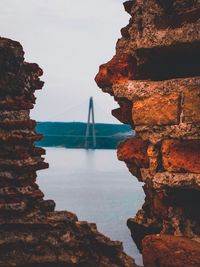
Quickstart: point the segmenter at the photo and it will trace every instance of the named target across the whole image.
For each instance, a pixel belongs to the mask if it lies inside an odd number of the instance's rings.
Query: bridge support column
[[[91,123],[90,120],[92,116],[92,137],[93,143],[91,148],[94,149],[96,148],[96,132],[95,128],[94,113],[94,108],[93,99],[91,96],[89,102],[88,119],[86,131],[85,140],[85,148],[88,149],[90,148],[90,144],[89,140],[90,134],[90,127]]]

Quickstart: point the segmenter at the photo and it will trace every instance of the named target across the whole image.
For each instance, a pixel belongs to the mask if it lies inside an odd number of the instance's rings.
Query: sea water
[[[54,199],[56,203],[56,210],[66,210],[71,211],[77,214],[79,220],[85,220],[96,223],[99,231],[111,238],[113,240],[118,240],[123,242],[123,246],[126,253],[133,257],[138,265],[142,265],[142,260],[141,256],[132,240],[130,232],[126,225],[127,219],[135,214],[141,207],[144,201],[144,194],[142,188],[142,184],[138,182],[136,178],[131,175],[123,162],[117,161],[116,150],[90,150],[78,149],[56,148],[46,148],[46,161],[50,163],[50,168],[39,172],[38,175],[38,182],[40,187],[45,194],[45,199]]]

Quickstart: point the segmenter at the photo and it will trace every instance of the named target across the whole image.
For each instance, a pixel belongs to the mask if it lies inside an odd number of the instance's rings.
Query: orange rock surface
[[[166,95],[164,96],[156,94],[151,96],[151,97],[139,100],[133,102],[133,107],[132,111],[133,119],[135,125],[151,125],[149,126],[158,125],[166,125],[177,124],[179,123],[180,113],[179,107],[180,105],[180,97],[178,93],[171,93],[173,94]]]
[[[124,160],[131,173],[144,183],[145,203],[135,216],[128,219],[128,225],[133,239],[140,250],[142,250],[142,239],[149,234],[162,233],[162,235],[146,237],[143,244],[144,267],[179,267],[200,266],[199,248],[200,240],[200,219],[198,205],[200,198],[200,19],[200,0],[175,0],[171,1],[157,0],[133,0],[124,2],[125,9],[130,16],[129,24],[121,30],[122,37],[117,41],[115,59],[122,55],[132,59],[132,65],[127,61],[128,72],[124,76],[123,69],[124,65],[118,60],[113,60],[101,66],[97,81],[98,86],[105,92],[109,92],[119,104],[119,108],[113,111],[113,115],[122,122],[130,124],[135,131],[135,138],[123,142],[118,148],[118,159]],[[131,118],[130,120],[130,109],[132,105]],[[129,103],[126,107],[124,103]],[[111,68],[112,72],[107,71]]]
[[[151,235],[144,238],[143,243],[143,259],[145,267],[199,267],[200,257],[200,244],[196,242],[187,239],[183,237],[176,237],[168,235]]]
[[[164,140],[162,144],[162,158],[163,166],[167,171],[172,172],[183,172],[200,173],[200,140]]]
[[[95,80],[98,86],[102,88],[111,87],[115,84],[122,84],[129,79],[132,79],[134,74],[134,62],[130,55],[124,54],[121,55],[117,55],[112,58],[108,63],[101,65],[99,69],[99,73],[96,76]]]
[[[148,168],[149,164],[149,160],[147,155],[148,143],[147,141],[143,141],[142,139],[131,138],[119,144],[121,145],[118,146],[117,155],[119,160],[125,161],[125,162],[134,164],[138,167],[144,167]]]

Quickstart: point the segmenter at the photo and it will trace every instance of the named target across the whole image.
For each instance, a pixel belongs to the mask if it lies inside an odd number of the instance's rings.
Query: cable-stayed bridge
[[[129,126],[120,124],[113,124],[95,123],[95,115],[93,98],[90,96],[89,103],[87,123],[73,122],[39,122],[37,126],[37,130],[44,135],[44,139],[40,142],[38,144],[42,146],[62,146],[72,148],[84,148],[88,149],[103,148],[115,148],[119,142],[134,135]]]

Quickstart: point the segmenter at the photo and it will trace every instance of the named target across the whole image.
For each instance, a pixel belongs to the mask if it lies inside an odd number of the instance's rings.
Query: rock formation
[[[114,242],[104,236],[97,231],[96,225],[78,221],[76,215],[66,211],[54,212],[55,204],[53,200],[43,200],[44,196],[36,183],[36,171],[48,167],[41,155],[45,153],[44,149],[35,147],[35,141],[41,140],[41,136],[35,132],[35,121],[29,119],[29,110],[34,107],[35,102],[34,91],[42,88],[43,83],[38,77],[42,75],[42,71],[37,64],[24,63],[24,53],[21,45],[17,42],[4,38],[0,38],[0,148],[1,146],[0,155],[0,267],[20,266],[29,267],[58,266],[97,267],[132,267],[136,266],[131,258],[124,253],[120,242]]]
[[[118,103],[120,107],[111,113],[122,122],[130,124],[136,132],[136,137],[120,144],[118,150],[118,159],[125,161],[131,173],[144,183],[144,190],[146,195],[145,203],[136,216],[128,220],[128,226],[139,249],[144,251],[144,265],[150,267],[159,266],[166,267],[177,266],[200,266],[199,250],[200,246],[200,214],[198,204],[200,200],[200,0],[133,0],[124,2],[125,9],[131,17],[128,25],[121,30],[122,37],[118,41],[116,47],[116,55],[107,63],[101,66],[96,78],[97,85],[105,92],[111,94]],[[152,234],[159,234],[144,238],[144,237]],[[177,258],[176,262],[168,258]]]

